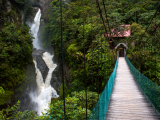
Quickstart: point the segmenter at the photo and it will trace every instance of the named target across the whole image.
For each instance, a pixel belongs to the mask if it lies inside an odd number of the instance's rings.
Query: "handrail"
[[[106,84],[105,88],[101,94],[99,99],[95,106],[94,107],[91,114],[90,115],[89,119],[87,120],[105,120],[106,115],[109,104],[112,91],[113,87],[116,74],[117,67],[118,63],[118,55],[117,58],[116,62],[115,67],[109,79],[107,84]]]
[[[144,95],[145,97],[152,107],[157,115],[160,117],[160,86],[159,86],[150,80],[141,73],[134,67],[126,56],[125,54],[125,58],[132,74],[134,78],[140,89]]]

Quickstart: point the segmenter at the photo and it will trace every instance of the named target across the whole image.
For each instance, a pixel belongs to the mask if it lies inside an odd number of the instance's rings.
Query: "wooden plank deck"
[[[150,105],[146,100],[145,98],[138,87],[138,86],[134,80],[134,79],[130,71],[126,61],[124,57],[119,57],[118,65],[117,70],[114,87],[113,86],[113,91],[112,93],[110,102],[106,117],[105,119],[108,120],[160,120]]]

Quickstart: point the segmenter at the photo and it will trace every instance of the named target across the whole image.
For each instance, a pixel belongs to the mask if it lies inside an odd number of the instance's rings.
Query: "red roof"
[[[122,31],[118,31],[114,29],[111,29],[111,37],[128,37],[132,34],[131,33],[130,25],[120,25],[120,29],[122,29]],[[110,34],[108,34],[108,37],[110,37]],[[107,37],[107,34],[106,35]]]

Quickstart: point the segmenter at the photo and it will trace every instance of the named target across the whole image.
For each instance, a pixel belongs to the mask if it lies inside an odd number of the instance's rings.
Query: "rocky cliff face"
[[[50,7],[51,9],[51,7],[50,3],[54,0],[31,0],[33,7],[39,7],[41,10],[42,14],[41,18],[47,20],[48,20],[48,14],[47,14]]]
[[[48,13],[48,11],[51,6],[50,3],[54,0],[40,0],[39,5],[41,6],[42,12],[42,19],[48,19],[47,11]]]
[[[16,23],[14,22],[22,24],[23,22],[23,15],[24,17],[23,12],[23,7],[21,6],[17,6],[16,2],[12,0],[0,0],[0,28],[4,26],[3,25],[6,21]]]

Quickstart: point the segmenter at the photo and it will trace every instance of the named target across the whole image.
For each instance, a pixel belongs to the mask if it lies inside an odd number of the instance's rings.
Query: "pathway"
[[[159,120],[159,119],[152,108],[150,104],[148,103],[138,87],[130,71],[126,61],[124,57],[119,57],[117,71],[116,75],[115,82],[112,93],[109,106],[107,113],[106,120]]]

